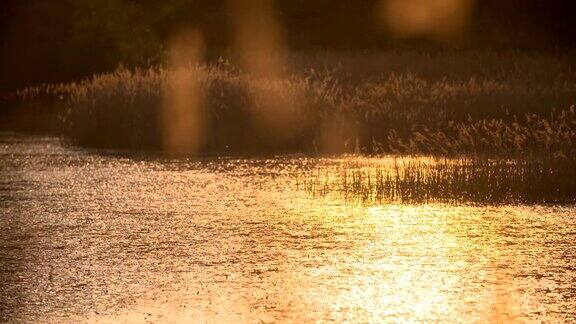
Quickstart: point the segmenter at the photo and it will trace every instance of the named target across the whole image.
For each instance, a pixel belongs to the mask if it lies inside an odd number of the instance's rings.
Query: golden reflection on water
[[[574,207],[505,206],[501,207],[474,207],[443,205],[361,205],[330,197],[316,198],[295,186],[296,177],[314,169],[352,162],[348,159],[316,159],[294,158],[260,159],[208,159],[204,160],[129,158],[76,150],[34,139],[4,139],[0,149],[0,181],[3,185],[0,224],[0,278],[9,284],[0,287],[0,313],[20,322],[223,322],[369,322],[436,321],[447,322],[576,321],[575,217]]]
[[[339,217],[346,211],[340,210],[332,215],[328,212],[325,219],[327,228],[331,223],[339,227],[347,227],[350,232],[362,233],[370,239],[356,241],[354,249],[343,254],[336,253],[330,256],[331,261],[329,266],[324,265],[313,270],[311,275],[321,283],[345,277],[347,282],[345,289],[337,286],[323,294],[330,295],[329,317],[338,320],[361,320],[370,322],[387,321],[459,321],[497,319],[519,319],[519,314],[516,299],[509,287],[503,286],[493,274],[478,272],[474,280],[461,275],[473,266],[482,269],[490,266],[491,260],[498,257],[497,250],[489,241],[473,242],[456,237],[450,233],[470,230],[469,225],[453,221],[452,217],[462,212],[473,212],[465,210],[453,211],[449,206],[412,206],[395,205],[389,206],[353,207],[356,211],[347,211],[356,215],[347,225],[339,224]],[[305,300],[316,308],[322,296],[313,294]],[[475,281],[494,281],[495,287],[477,287]],[[476,289],[472,293],[469,288]]]

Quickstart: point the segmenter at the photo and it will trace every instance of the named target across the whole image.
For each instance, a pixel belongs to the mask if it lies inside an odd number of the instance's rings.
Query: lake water
[[[576,321],[576,211],[575,207],[541,206],[480,207],[437,205],[358,205],[331,197],[313,197],[296,184],[313,170],[344,163],[353,158],[331,159],[296,158],[250,159],[221,158],[186,160],[87,150],[62,145],[58,139],[8,134],[1,134],[0,143],[0,322],[240,322],[292,322],[341,321],[378,322],[410,320],[463,322],[506,321]]]

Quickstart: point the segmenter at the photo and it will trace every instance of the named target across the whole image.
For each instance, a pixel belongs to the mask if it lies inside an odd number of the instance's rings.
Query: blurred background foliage
[[[69,81],[113,69],[120,65],[131,67],[161,63],[166,41],[173,32],[184,26],[197,28],[203,33],[209,57],[230,54],[233,35],[231,19],[225,0],[1,0],[0,5],[0,93],[28,85],[49,82]],[[482,0],[476,3],[466,37],[453,42],[433,43],[429,40],[414,38],[397,40],[379,23],[375,11],[379,0],[284,0],[275,2],[276,16],[285,30],[287,46],[293,50],[370,51],[380,49],[409,49],[427,50],[463,49],[572,51],[576,43],[576,5],[573,0]]]

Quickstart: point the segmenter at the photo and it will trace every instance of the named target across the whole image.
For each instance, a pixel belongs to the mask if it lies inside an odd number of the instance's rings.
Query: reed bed
[[[471,159],[467,158],[426,160],[403,158],[390,167],[367,167],[354,169],[338,168],[316,171],[310,176],[300,182],[300,186],[315,196],[324,196],[367,204],[400,203],[409,204],[444,203],[496,205],[509,204],[572,204],[576,202],[576,160],[549,158],[519,160],[487,159]]]
[[[43,84],[32,87],[24,88],[4,96],[0,96],[0,129],[7,130],[14,130],[30,132],[55,133],[61,131],[62,123],[59,119],[61,117],[63,107],[68,104],[72,93],[78,90],[77,86],[73,83],[67,84]]]
[[[412,52],[388,52],[367,54],[302,53],[289,55],[281,79],[250,75],[224,59],[210,63],[188,66],[185,73],[193,80],[199,95],[203,98],[201,107],[196,107],[202,114],[206,133],[200,149],[193,154],[216,153],[270,153],[293,152],[457,155],[462,154],[514,155],[539,154],[563,156],[573,156],[576,148],[576,74],[572,56],[513,53],[465,53],[431,54]],[[161,150],[163,129],[161,118],[166,95],[170,88],[169,80],[173,70],[161,67],[131,70],[123,69],[94,76],[81,82],[57,85],[48,85],[22,90],[1,101],[2,128],[46,129],[67,137],[73,143],[83,146],[145,150]],[[280,127],[285,132],[275,132]]]

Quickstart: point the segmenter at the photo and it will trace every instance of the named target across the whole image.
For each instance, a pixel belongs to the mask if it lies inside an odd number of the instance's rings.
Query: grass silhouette
[[[340,153],[344,152],[452,155],[464,154],[501,155],[550,154],[573,156],[576,140],[576,117],[573,105],[576,100],[576,74],[571,56],[543,54],[476,52],[429,54],[413,52],[394,52],[363,54],[327,53],[291,54],[285,61],[290,62],[282,79],[251,75],[240,70],[226,60],[186,67],[186,73],[193,79],[202,98],[202,110],[207,133],[198,153],[229,153],[238,154],[298,152]],[[162,150],[162,126],[159,121],[169,77],[173,71],[167,68],[157,67],[146,69],[120,69],[75,83],[39,86],[18,91],[2,101],[2,128],[18,128],[30,130],[50,130],[66,137],[77,145],[107,148],[123,148],[141,150]],[[273,130],[281,124],[288,134],[281,134]]]
[[[505,204],[572,204],[576,202],[576,159],[545,158],[516,160],[477,158],[438,159],[422,158],[400,158],[390,167],[336,168],[317,171],[300,182],[301,186],[313,195],[334,197],[361,203],[403,203],[411,204],[434,203],[458,203],[498,205]]]

